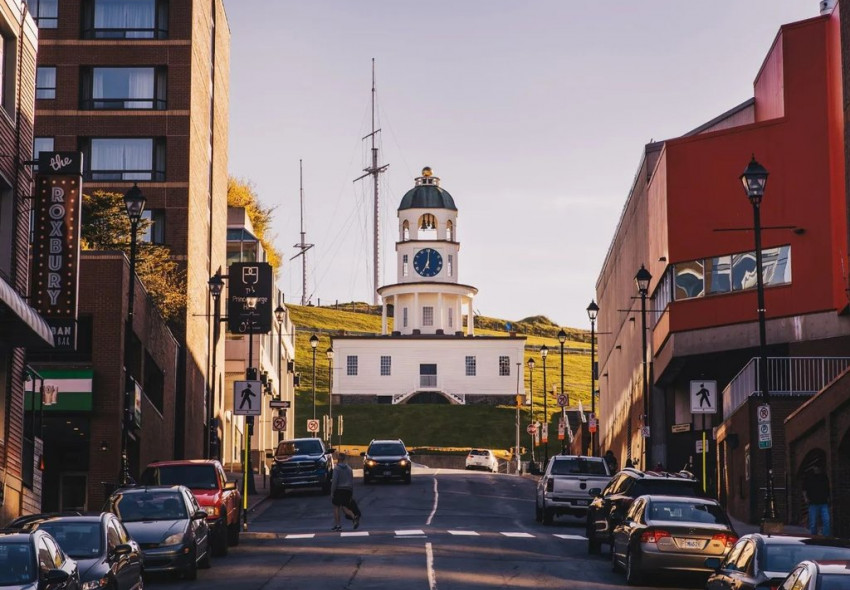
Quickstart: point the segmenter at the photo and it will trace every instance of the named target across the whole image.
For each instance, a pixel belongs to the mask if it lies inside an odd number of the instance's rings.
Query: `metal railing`
[[[769,357],[767,361],[767,387],[771,396],[814,394],[823,389],[850,366],[850,357]],[[756,357],[751,359],[731,381],[723,391],[722,396],[724,408],[723,417],[725,421],[753,395],[760,395],[759,370],[760,359]]]

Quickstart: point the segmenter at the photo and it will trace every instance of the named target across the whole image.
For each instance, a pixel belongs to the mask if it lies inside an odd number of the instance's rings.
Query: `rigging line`
[[[414,178],[416,175],[406,159],[397,137],[394,131],[394,128],[391,122],[388,119],[387,124],[389,132],[394,144],[398,151],[408,175],[408,178]],[[379,114],[382,112],[379,105],[378,110]]]

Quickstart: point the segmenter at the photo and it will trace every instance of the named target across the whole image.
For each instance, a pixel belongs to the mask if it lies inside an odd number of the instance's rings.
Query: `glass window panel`
[[[757,279],[755,253],[753,252],[732,255],[732,290],[737,291],[756,287]]]
[[[466,376],[476,376],[476,356],[465,356],[465,372]]]
[[[155,0],[94,0],[94,28],[98,30],[97,36],[111,38],[154,38],[156,4]]]
[[[56,95],[56,68],[52,66],[37,67],[36,86],[36,98],[41,99],[55,99]]]
[[[153,139],[147,138],[123,138],[119,139],[91,139],[91,162],[92,180],[151,180],[153,173]]]
[[[41,152],[50,152],[54,151],[54,137],[35,137],[33,140],[33,160],[37,161]],[[37,172],[38,168],[37,164],[33,166],[33,171]]]
[[[92,108],[125,109],[154,109],[155,95],[155,71],[152,66],[142,68],[93,68],[92,75]]]
[[[510,358],[507,356],[499,356],[499,376],[510,376]]]
[[[675,299],[678,300],[700,297],[704,294],[704,269],[703,260],[675,264]]]
[[[381,356],[380,361],[380,372],[381,376],[391,376],[391,356]]]
[[[429,306],[425,306],[427,307],[423,307],[423,326],[433,326],[434,320],[434,308]]]
[[[791,282],[791,247],[787,245],[776,248],[765,249],[762,256],[763,280],[765,286],[787,284]]]
[[[732,289],[732,256],[721,256],[707,259],[706,278],[706,293],[710,294],[721,293],[729,293]]]
[[[358,357],[355,355],[347,356],[347,376],[358,376]]]
[[[28,4],[30,11],[36,22],[38,27],[44,29],[57,28],[58,22],[58,0],[28,0]]]

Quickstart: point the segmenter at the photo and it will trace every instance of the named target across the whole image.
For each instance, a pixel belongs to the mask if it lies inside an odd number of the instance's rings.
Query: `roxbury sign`
[[[74,350],[76,346],[76,328],[78,305],[78,273],[80,242],[82,195],[82,154],[78,152],[40,152],[39,157],[39,166],[36,183],[34,222],[34,250],[32,284],[33,304],[50,326],[54,336],[55,350]]]

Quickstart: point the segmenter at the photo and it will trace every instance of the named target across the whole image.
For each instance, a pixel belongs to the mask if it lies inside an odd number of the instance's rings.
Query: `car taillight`
[[[726,548],[731,548],[737,541],[739,537],[726,533],[715,534],[712,538],[712,541],[718,541],[723,544],[724,544]]]
[[[641,534],[640,541],[642,543],[656,543],[662,538],[671,536],[669,532],[664,530],[654,529],[650,529],[645,531]]]
[[[555,479],[551,478],[547,480],[546,485],[546,491],[548,492],[552,492],[554,488],[554,480]]]

